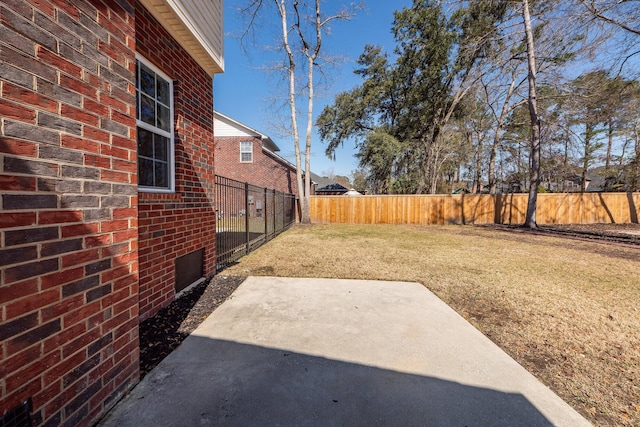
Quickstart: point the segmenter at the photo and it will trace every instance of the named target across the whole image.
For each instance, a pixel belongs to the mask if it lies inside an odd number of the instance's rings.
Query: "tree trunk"
[[[482,135],[478,134],[478,139],[476,155],[476,162],[475,169],[476,167],[475,176],[475,193],[478,194],[482,192],[482,187],[481,183],[482,177]]]
[[[308,105],[307,112],[307,122],[305,138],[305,163],[304,192],[301,201],[301,223],[307,224],[311,223],[310,212],[310,192],[311,172],[310,165],[313,123],[314,85],[314,73],[315,63],[322,45],[322,24],[320,9],[320,0],[315,0],[315,19],[314,23],[315,35],[315,44],[312,49],[301,29],[300,14],[298,10],[298,0],[293,2],[297,17],[297,26],[299,37],[302,43],[304,55],[306,56],[308,69],[307,88]]]
[[[613,142],[614,127],[612,122],[610,119],[608,122],[608,137],[607,150],[605,162],[605,171],[608,176],[609,172],[611,159],[611,154]]]
[[[635,146],[634,145],[635,153],[635,160],[633,170],[633,177],[632,184],[630,187],[630,191],[638,191],[640,188],[639,182],[640,180],[640,122],[636,121],[634,128]]]
[[[437,165],[439,160],[439,151],[436,146],[435,149],[430,150],[432,155],[430,159],[428,159],[429,163],[429,168],[430,172],[429,179],[429,194],[437,194],[438,173],[438,169]],[[436,145],[435,140],[433,145]]]
[[[536,66],[533,34],[531,24],[529,6],[528,0],[523,0],[523,16],[527,45],[528,71],[528,80],[529,90],[528,103],[531,126],[531,145],[530,168],[530,185],[525,223],[523,225],[528,228],[537,228],[536,218],[538,187],[540,180],[540,123],[537,108],[536,81]]]
[[[563,162],[563,169],[565,172],[568,170],[569,158],[569,145],[570,137],[568,127],[567,128],[567,129],[565,141],[564,145]]]
[[[639,120],[635,123],[634,130],[634,143],[635,155],[636,161],[640,161],[640,120]]]
[[[583,162],[583,166],[581,174],[581,192],[585,192],[587,188],[587,179],[588,161],[586,155],[585,158]]]
[[[285,0],[274,0],[281,19],[281,26],[283,37],[283,45],[288,57],[289,94],[288,101],[290,108],[295,155],[296,165],[296,179],[298,194],[298,198],[300,205],[301,221],[304,215],[304,189],[301,154],[300,149],[299,132],[297,118],[295,83],[295,73],[296,63],[294,55],[289,42],[289,31],[287,19],[287,12]]]
[[[312,133],[313,117],[312,113],[313,109],[314,86],[313,82],[314,72],[314,57],[308,55],[308,101],[307,120],[306,135],[305,158],[305,177],[304,188],[305,192],[302,200],[301,213],[301,223],[307,224],[311,223],[310,212],[310,177],[311,173],[310,168]]]
[[[495,167],[497,155],[500,139],[499,135],[499,131],[496,131],[490,153],[489,161],[488,166],[488,189],[490,194],[496,194],[497,190]]]
[[[594,150],[591,144],[594,133],[593,131],[594,127],[588,121],[585,125],[586,131],[585,129],[584,152],[583,165],[581,173],[581,192],[585,192],[587,188],[587,175],[588,169],[591,163],[592,154]]]

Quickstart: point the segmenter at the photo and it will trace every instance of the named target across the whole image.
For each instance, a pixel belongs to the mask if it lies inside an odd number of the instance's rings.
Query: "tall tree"
[[[614,167],[613,151],[614,141],[617,137],[623,135],[626,122],[629,116],[629,112],[628,105],[633,94],[633,81],[627,80],[620,76],[610,77],[608,74],[604,76],[604,82],[600,87],[601,109],[606,135],[605,176],[605,183],[608,184],[613,181],[615,181],[618,174]]]
[[[463,139],[466,145],[465,150],[460,150],[461,155],[460,160],[465,159],[472,183],[471,192],[478,193],[482,192],[484,189],[483,173],[486,165],[487,149],[486,143],[491,132],[492,120],[491,113],[486,103],[478,93],[474,97],[469,96],[462,106],[460,117],[454,123],[459,134],[459,138]],[[449,133],[445,137],[452,140],[456,136]]]
[[[521,192],[529,189],[529,179],[528,178],[530,169],[529,162],[531,139],[530,117],[527,104],[521,104],[512,111],[505,122],[505,131],[502,138],[502,161],[500,166],[502,178],[509,187],[509,192]]]
[[[627,166],[627,178],[626,187],[627,191],[640,191],[640,103],[640,82],[635,81],[630,88],[632,95],[629,103],[627,107],[629,111],[636,113],[629,115],[626,123],[627,137],[634,145],[634,156]]]
[[[276,9],[280,22],[281,48],[286,57],[284,68],[287,74],[291,133],[293,138],[296,161],[296,178],[300,203],[301,223],[310,223],[310,196],[311,170],[310,165],[315,91],[314,71],[319,65],[319,58],[323,41],[323,36],[330,23],[335,20],[349,20],[353,15],[353,10],[343,10],[333,15],[326,16],[321,11],[321,0],[315,0],[307,2],[299,0],[251,0],[244,10],[250,27],[266,5],[271,3]],[[299,122],[300,118],[298,100],[301,92],[306,99],[306,121],[304,137],[304,165],[303,167]],[[303,82],[301,91],[297,87],[299,79]]]
[[[530,184],[526,216],[524,226],[530,228],[537,228],[536,217],[538,188],[540,181],[540,123],[537,104],[536,68],[535,45],[532,27],[528,0],[522,0],[522,10],[523,22],[525,30],[528,72],[528,108],[530,117],[531,133],[530,177]]]
[[[639,115],[632,105],[635,94],[636,81],[625,79],[619,76],[613,78],[606,70],[597,70],[582,74],[571,82],[570,87],[571,98],[565,103],[565,114],[568,123],[572,124],[573,137],[582,148],[581,165],[582,191],[586,190],[586,173],[602,158],[604,162],[604,171],[599,172],[604,176],[605,190],[610,190],[625,185],[621,182],[622,176],[622,168],[627,143],[623,144],[623,151],[618,157],[614,152],[614,143],[627,137],[630,133],[632,120]],[[604,147],[604,155],[598,155],[598,151]]]
[[[355,189],[361,193],[364,194],[370,191],[367,182],[367,171],[363,168],[359,168],[352,171],[350,176],[353,187]]]
[[[334,104],[325,108],[318,120],[321,138],[328,142],[328,154],[332,155],[336,147],[350,138],[356,138],[359,146],[367,143],[366,135],[379,129],[405,145],[407,150],[400,152],[403,156],[410,152],[412,161],[402,165],[417,178],[412,186],[416,192],[435,192],[442,175],[442,168],[455,154],[457,146],[452,146],[444,136],[446,128],[462,101],[478,79],[477,66],[480,61],[491,54],[496,40],[497,26],[506,13],[508,1],[477,1],[463,3],[457,10],[450,14],[443,10],[442,2],[435,0],[414,0],[412,6],[395,12],[393,30],[397,46],[395,50],[398,59],[391,64],[380,48],[368,46],[358,62],[362,67],[356,72],[363,77],[364,83],[351,91],[338,95]]]
[[[573,114],[573,124],[584,126],[584,131],[576,134],[581,139],[583,150],[583,155],[581,161],[581,191],[587,190],[587,174],[595,159],[596,151],[600,149],[603,144],[598,136],[605,130],[599,126],[606,120],[603,113],[604,91],[603,87],[607,85],[606,81],[607,77],[605,71],[597,71],[584,74],[577,78],[572,82],[573,88],[572,94]]]

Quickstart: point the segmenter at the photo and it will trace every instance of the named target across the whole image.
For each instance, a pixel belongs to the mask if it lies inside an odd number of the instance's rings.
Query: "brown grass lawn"
[[[225,275],[260,275],[417,281],[425,285],[596,425],[640,425],[640,248],[626,247],[468,226],[311,225],[295,227],[227,269]]]

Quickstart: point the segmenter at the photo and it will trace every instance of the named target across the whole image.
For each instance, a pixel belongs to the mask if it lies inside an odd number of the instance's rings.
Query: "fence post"
[[[246,181],[244,184],[245,194],[245,236],[246,254],[249,254],[249,246],[250,236],[249,227],[250,223],[249,220],[249,185]]]
[[[502,194],[494,194],[492,196],[494,200],[493,206],[494,210],[494,221],[493,219],[494,224],[503,224],[503,220],[502,209],[503,201]]]
[[[265,186],[264,190],[263,203],[263,208],[262,213],[263,211],[264,225],[265,241],[269,241],[268,230],[268,218],[267,211],[268,213],[267,206],[267,189]]]
[[[277,214],[277,204],[276,195],[277,193],[275,189],[273,189],[273,199],[272,197],[274,207],[273,208],[273,231],[272,235],[275,236],[277,232],[277,220],[276,222]]]

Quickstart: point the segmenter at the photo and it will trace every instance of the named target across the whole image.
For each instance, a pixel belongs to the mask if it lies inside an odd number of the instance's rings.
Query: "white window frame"
[[[138,96],[136,96],[136,126],[168,138],[169,139],[168,156],[168,187],[164,187],[142,186],[138,184],[138,190],[142,192],[157,193],[175,193],[175,126],[174,121],[175,115],[173,89],[173,80],[152,63],[142,56],[136,53],[136,60],[143,64],[169,83],[170,103],[169,107],[170,111],[170,129],[168,132],[140,120]],[[139,90],[136,86],[136,92]],[[136,137],[136,145],[137,143],[137,135]]]
[[[240,163],[253,163],[253,142],[251,141],[241,141],[240,144]],[[251,160],[243,160],[242,157],[243,154],[250,154],[251,156]],[[248,151],[244,151],[243,148],[243,144],[249,144],[250,150]]]

